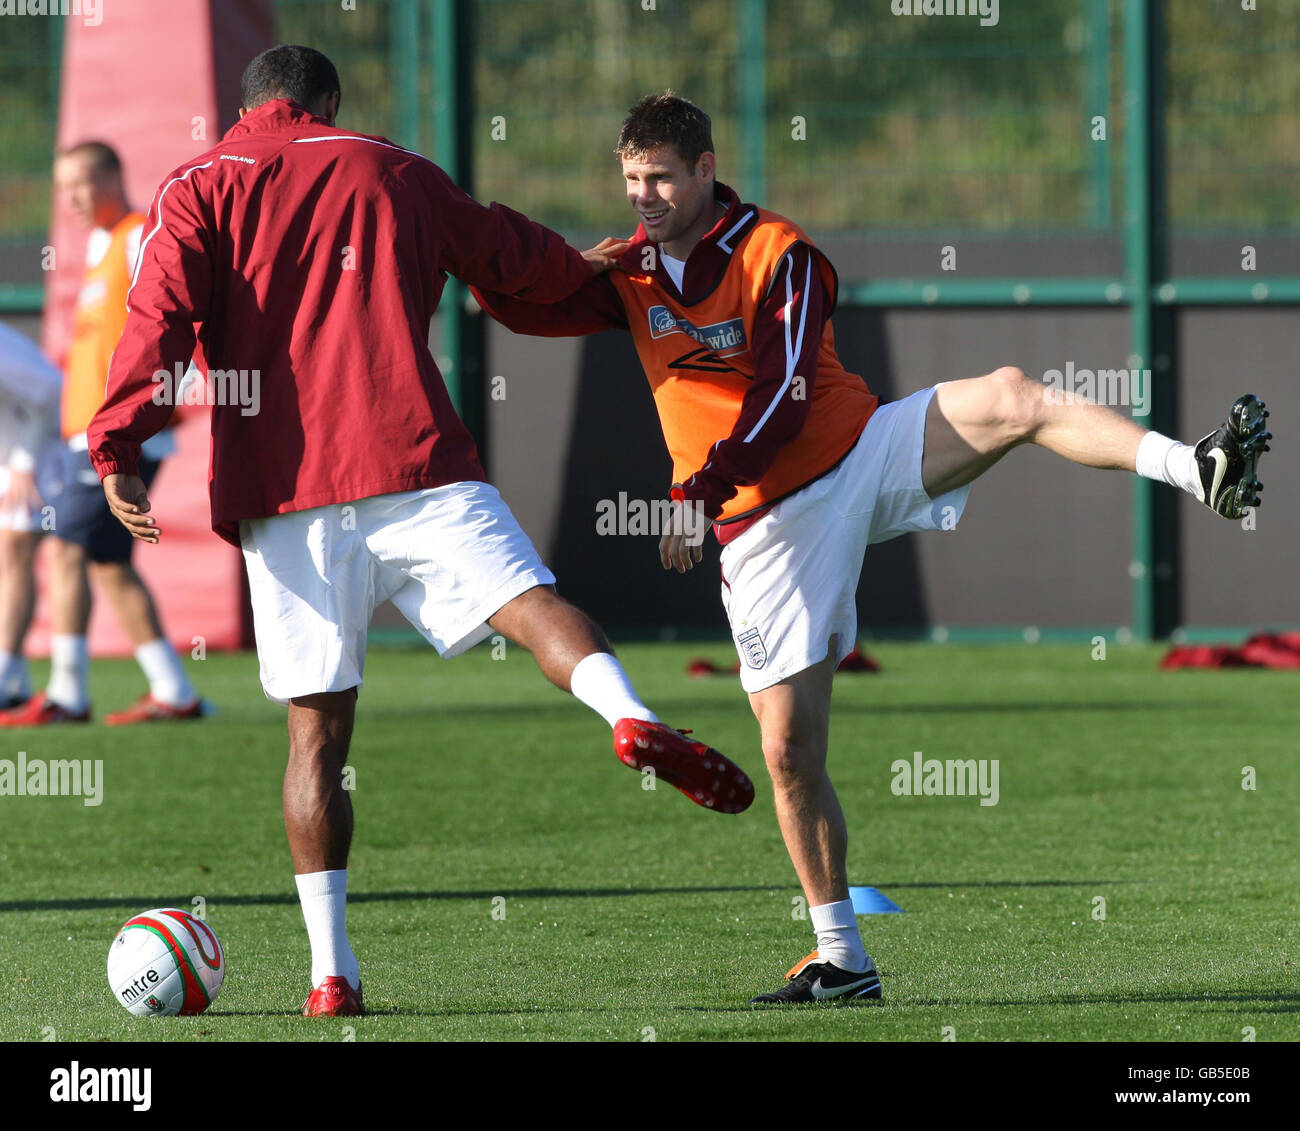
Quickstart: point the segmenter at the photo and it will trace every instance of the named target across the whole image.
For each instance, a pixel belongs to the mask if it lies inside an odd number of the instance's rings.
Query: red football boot
[[[685,737],[690,731],[677,731],[663,724],[623,717],[614,727],[614,750],[623,763],[637,770],[651,767],[658,776],[701,806],[723,813],[736,814],[745,811],[754,800],[755,792],[752,782],[745,772],[716,750]]]
[[[17,727],[40,726],[65,723],[88,723],[91,717],[89,709],[80,713],[73,713],[51,700],[42,691],[36,693],[23,705],[7,711],[0,711],[0,727]]]
[[[104,717],[105,725],[114,726],[147,722],[187,720],[197,719],[203,717],[203,703],[201,699],[197,699],[191,704],[184,707],[175,707],[155,699],[150,695],[145,695],[130,707],[120,712],[110,714]]]
[[[353,990],[346,978],[339,976],[328,976],[311,993],[303,1004],[302,1015],[306,1017],[323,1016],[353,1016],[364,1015],[361,987]]]

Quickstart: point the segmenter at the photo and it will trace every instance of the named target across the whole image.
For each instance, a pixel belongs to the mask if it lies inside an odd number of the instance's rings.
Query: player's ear
[[[335,91],[328,95],[326,101],[326,112],[324,116],[331,125],[335,123],[338,113],[341,101],[341,92]]]
[[[238,109],[238,115],[241,120],[245,115],[246,115],[247,111],[245,107],[241,106]]]
[[[713,182],[716,170],[716,156],[711,152],[705,152],[699,158],[697,163],[698,175],[705,184]]]

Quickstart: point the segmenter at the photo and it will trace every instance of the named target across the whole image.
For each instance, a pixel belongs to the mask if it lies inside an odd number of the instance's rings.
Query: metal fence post
[[[1153,345],[1151,172],[1150,25],[1148,0],[1125,0],[1124,23],[1125,191],[1124,238],[1125,273],[1130,311],[1130,368],[1141,370],[1152,368]],[[1155,632],[1153,507],[1153,482],[1136,476],[1133,483],[1132,550],[1130,562],[1132,631],[1137,640],[1150,640]]]
[[[766,36],[767,0],[737,0],[739,65],[737,69],[739,85],[738,96],[743,181],[741,193],[744,200],[766,203]]]
[[[1089,147],[1089,215],[1091,225],[1096,228],[1109,228],[1112,222],[1110,145],[1114,126],[1110,112],[1111,44],[1110,0],[1088,0],[1087,27],[1085,103],[1085,132]],[[1107,141],[1092,141],[1093,118],[1099,115],[1105,116]]]
[[[420,51],[420,9],[418,0],[389,0],[390,28],[390,61],[395,79],[395,114],[396,140],[400,145],[417,150],[421,149],[419,89]]]
[[[465,192],[473,193],[473,0],[433,0],[432,25],[435,78],[435,161]],[[443,375],[454,406],[478,444],[480,457],[486,463],[487,443],[483,397],[484,330],[481,315],[466,310],[467,287],[452,277],[445,287],[439,308],[442,338]]]

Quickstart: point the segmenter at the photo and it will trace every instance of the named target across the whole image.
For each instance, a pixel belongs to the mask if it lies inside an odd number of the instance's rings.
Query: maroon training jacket
[[[543,304],[563,299],[591,277],[591,267],[560,236],[502,205],[478,205],[429,160],[381,139],[338,129],[288,100],[273,100],[248,113],[212,150],[180,166],[163,181],[150,210],[128,303],[129,319],[111,362],[104,404],[88,428],[91,459],[99,475],[136,472],[140,443],[163,428],[172,414],[176,373],[185,369],[198,343],[215,380],[209,482],[213,530],[238,546],[238,520],[485,477],[472,440],[457,416],[427,345],[429,323],[449,273],[469,283]],[[245,371],[239,384],[229,371]]]

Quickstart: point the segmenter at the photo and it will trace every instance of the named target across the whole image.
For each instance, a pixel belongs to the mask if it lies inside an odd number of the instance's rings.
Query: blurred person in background
[[[64,380],[60,420],[62,439],[42,473],[40,488],[50,509],[49,593],[51,628],[51,674],[47,688],[16,709],[0,711],[0,727],[32,726],[90,721],[87,632],[92,608],[91,579],[97,584],[133,645],[135,656],[148,681],[149,691],[129,709],[105,717],[108,725],[201,718],[202,705],[175,650],[165,636],[152,597],[131,563],[133,540],[110,511],[89,458],[85,429],[104,399],[109,363],[127,319],[126,300],[142,238],[145,215],[132,209],[125,196],[121,161],[114,150],[104,142],[85,141],[57,154],[54,173],[56,199],[90,229],[85,272],[77,299],[71,343],[62,362]],[[174,435],[166,429],[146,444],[139,471],[147,484],[153,481],[162,459],[175,449]]]
[[[0,710],[23,706],[31,697],[30,679],[23,648],[35,605],[34,557],[40,534],[41,499],[36,486],[38,466],[57,436],[57,413],[62,383],[61,373],[27,336],[0,322]]]

